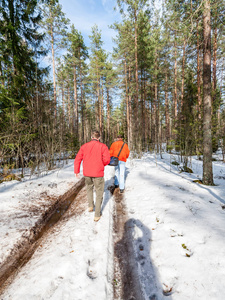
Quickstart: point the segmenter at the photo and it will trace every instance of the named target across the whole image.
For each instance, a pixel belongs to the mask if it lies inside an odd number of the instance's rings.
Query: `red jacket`
[[[110,148],[110,156],[117,156],[124,142],[122,140],[118,140],[113,143],[112,144]],[[119,156],[119,160],[122,161],[126,162],[127,158],[129,157],[130,151],[127,144],[125,143],[121,152]]]
[[[108,148],[105,144],[102,143],[97,140],[94,139],[89,142],[81,146],[81,147],[74,161],[74,173],[77,174],[80,172],[80,166],[82,159],[83,161],[83,175],[89,177],[103,177],[104,175],[104,166],[108,165],[110,161],[110,156]]]

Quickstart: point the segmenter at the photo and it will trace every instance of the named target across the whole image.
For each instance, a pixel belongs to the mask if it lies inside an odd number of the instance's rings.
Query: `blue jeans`
[[[119,161],[118,166],[115,167],[115,179],[114,183],[115,185],[119,185],[119,187],[122,191],[125,187],[125,162],[123,161]]]

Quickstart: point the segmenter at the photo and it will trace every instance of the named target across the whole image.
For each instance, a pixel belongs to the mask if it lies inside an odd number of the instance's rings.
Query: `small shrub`
[[[173,148],[173,145],[168,145],[167,144],[166,149],[170,154]]]
[[[202,180],[198,179],[197,180],[193,180],[193,182],[201,184],[203,184]]]
[[[173,165],[177,165],[175,166],[181,165],[176,161],[172,161],[171,164]]]
[[[175,151],[178,152],[180,151],[180,145],[175,145]]]
[[[4,176],[8,175],[10,167],[9,169],[9,165],[4,165],[3,170],[3,174]]]
[[[194,172],[189,168],[185,166],[182,168],[183,172],[192,173]]]
[[[9,181],[16,180],[21,181],[21,178],[14,174],[10,174],[6,176],[3,178],[3,181]]]

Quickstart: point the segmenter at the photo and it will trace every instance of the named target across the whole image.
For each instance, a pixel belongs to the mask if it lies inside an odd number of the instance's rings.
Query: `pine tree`
[[[78,138],[78,88],[80,91],[81,97],[82,95],[82,73],[84,63],[88,56],[87,47],[85,46],[83,38],[80,32],[78,32],[75,28],[73,24],[71,27],[71,32],[67,34],[68,50],[68,63],[70,63],[73,69],[74,94],[74,122],[75,134]],[[83,115],[84,111],[82,100],[83,102],[82,96],[80,100],[81,108],[82,130],[82,138],[84,134],[83,131],[84,124]]]
[[[104,86],[106,97],[106,118],[105,135],[105,140],[108,146],[110,146],[113,141],[113,137],[111,129],[111,123],[112,105],[113,91],[118,83],[118,80],[117,73],[113,68],[113,63],[109,61],[106,61],[104,69],[103,78]]]
[[[57,113],[57,105],[56,84],[56,80],[55,61],[56,51],[60,48],[62,47],[62,38],[66,33],[67,25],[69,24],[69,20],[65,17],[65,15],[62,10],[62,6],[60,5],[58,0],[48,0],[46,3],[42,8],[44,19],[42,23],[42,28],[43,26],[46,36],[46,41],[51,44],[49,45],[51,50],[52,58],[53,83],[54,93],[55,117],[56,119]]]
[[[37,56],[43,54],[38,48],[38,47],[43,39],[43,35],[37,32],[38,24],[41,18],[40,12],[37,12],[37,1],[3,0],[1,7],[1,13],[2,17],[0,21],[0,49],[1,53],[0,58],[1,81],[2,85],[1,88],[2,92],[0,98],[1,112],[11,107],[14,117],[15,109],[18,108],[22,113],[22,107],[26,108],[26,102],[29,94],[29,90],[35,82],[36,65],[35,60],[35,48]]]
[[[212,107],[211,82],[211,26],[210,19],[211,15],[210,10],[210,0],[205,0],[204,4],[203,19],[203,34],[204,38],[203,45],[203,103],[204,107],[203,122],[203,183],[207,185],[213,185],[212,157],[212,128],[211,130],[212,123],[211,119]]]
[[[117,39],[116,37],[115,41],[118,47],[114,49],[114,57],[118,62],[118,73],[122,75],[120,85],[119,83],[120,88],[124,90],[125,101],[126,105],[126,115],[127,133],[124,135],[127,136],[128,144],[129,148],[131,149],[135,147],[133,141],[133,131],[134,123],[133,114],[134,116],[133,110],[134,88],[135,83],[134,82],[132,75],[134,67],[134,42],[132,36],[133,32],[132,31],[132,25],[129,20],[125,20],[122,24],[115,23],[112,27],[114,29],[118,32]],[[115,133],[118,134],[118,132]]]
[[[105,51],[104,51],[102,47],[103,43],[101,37],[101,32],[96,24],[92,29],[92,35],[89,36],[91,41],[90,65],[89,73],[91,84],[94,101],[95,111],[95,127],[99,129],[101,137],[103,134],[103,101],[104,97],[103,84],[103,80],[105,64],[107,59],[107,55]]]
[[[139,70],[138,63],[139,65],[138,50],[138,41],[139,37],[138,26],[138,19],[145,9],[146,13],[148,13],[148,9],[147,11],[148,5],[148,1],[146,0],[117,0],[117,3],[124,18],[125,20],[127,17],[126,12],[128,15],[128,17],[133,27],[133,31],[134,35],[133,37],[134,43],[134,48],[135,70],[135,91],[134,112],[134,135],[135,143],[137,146],[138,142],[140,124],[140,120],[138,112],[139,110]],[[140,144],[139,142],[139,146],[140,148]]]

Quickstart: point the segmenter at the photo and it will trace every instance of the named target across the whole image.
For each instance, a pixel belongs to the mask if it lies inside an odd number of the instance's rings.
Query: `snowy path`
[[[163,299],[161,291],[168,295],[171,290],[173,300],[195,300],[200,299],[209,300],[225,300],[225,286],[224,282],[225,270],[225,213],[223,206],[225,196],[224,179],[219,180],[215,179],[216,187],[206,187],[192,182],[201,176],[201,162],[193,160],[192,165],[195,174],[178,173],[176,168],[169,165],[170,160],[169,155],[163,155],[164,159],[156,162],[153,155],[147,155],[140,160],[134,160],[130,162],[126,184],[126,202],[128,207],[129,215],[137,224],[133,230],[134,246],[137,258],[140,257],[140,243],[145,250],[145,257],[151,258],[152,272],[150,272],[149,264],[142,264],[143,260],[139,261],[140,276],[144,289],[148,292],[149,282],[148,278],[155,278],[157,299]],[[217,162],[214,166],[215,178],[225,174],[225,165]]]
[[[85,188],[80,192],[79,197],[83,200],[77,207],[77,200],[73,203],[68,211],[59,222],[41,241],[38,248],[29,262],[25,265],[12,283],[3,295],[1,299],[11,299],[15,300],[24,299],[89,299],[94,299],[97,293],[99,299],[108,299],[108,294],[112,293],[111,288],[111,279],[113,270],[108,265],[112,245],[109,241],[109,236],[112,232],[111,205],[109,201],[111,197],[111,193],[106,189],[111,181],[106,179],[106,187],[103,208],[104,218],[98,223],[93,222],[94,213],[87,213],[87,202]]]
[[[146,155],[141,159],[134,159],[127,162],[127,168],[126,191],[124,195],[124,202],[126,206],[127,220],[124,226],[128,233],[129,239],[133,241],[133,262],[139,273],[139,282],[144,299],[159,300],[163,299],[184,300],[225,300],[225,212],[224,208],[225,190],[225,165],[216,161],[214,165],[214,176],[217,186],[206,187],[192,182],[196,179],[201,178],[202,162],[193,160],[192,164],[193,174],[179,173],[175,166],[170,165],[171,158],[166,153],[163,160],[158,158],[157,165],[153,155]],[[93,223],[93,214],[86,211],[87,203],[81,203],[81,207],[72,207],[72,211],[63,219],[41,243],[30,262],[23,268],[16,279],[0,299],[7,300],[33,299],[82,300],[94,299],[105,300],[113,300],[113,285],[118,284],[114,281],[113,250],[113,214],[113,198],[107,189],[113,182],[113,167],[106,167],[105,178],[106,184],[102,219],[97,223]],[[115,251],[122,244],[124,239],[124,235],[116,242]],[[73,176],[71,164],[67,170]],[[81,215],[76,213],[80,211]]]

